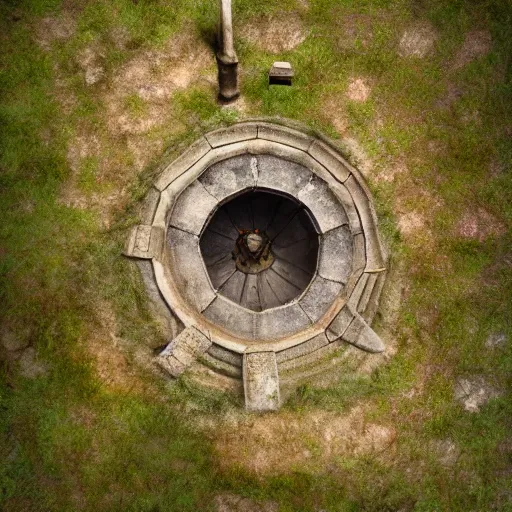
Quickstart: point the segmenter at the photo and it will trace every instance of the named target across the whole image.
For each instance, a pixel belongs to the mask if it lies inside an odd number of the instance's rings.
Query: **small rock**
[[[489,348],[493,348],[500,347],[505,345],[507,340],[506,335],[503,333],[491,333],[485,342],[485,346]]]
[[[4,330],[1,335],[1,343],[4,348],[10,352],[15,352],[23,349],[29,346],[30,340],[29,333],[16,333],[10,330]]]
[[[86,69],[85,74],[85,81],[87,85],[93,85],[99,82],[104,77],[105,73],[103,67],[99,66],[91,66]]]
[[[473,376],[475,377],[463,378],[458,379],[455,385],[454,396],[455,400],[461,402],[467,412],[479,412],[481,406],[485,405],[491,399],[499,397],[502,393],[491,385],[481,376]]]
[[[32,347],[28,347],[22,354],[18,362],[20,374],[24,377],[31,379],[46,375],[48,371],[48,368],[46,364],[39,360],[38,361],[36,350]]]

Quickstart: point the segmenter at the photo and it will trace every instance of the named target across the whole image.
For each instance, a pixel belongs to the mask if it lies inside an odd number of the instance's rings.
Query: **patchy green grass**
[[[481,3],[439,0],[430,3],[381,0],[250,1],[234,1],[236,28],[248,23],[271,23],[274,16],[297,12],[308,36],[298,47],[278,55],[237,37],[245,111],[219,106],[207,67],[159,103],[144,100],[135,89],[125,91],[111,104],[117,73],[145,52],[158,67],[158,56],[179,34],[190,34],[191,45],[212,44],[218,7],[205,0],[162,1],[94,0],[72,3],[55,0],[29,0],[0,4],[0,317],[2,328],[29,340],[49,369],[45,377],[23,379],[0,353],[0,508],[7,510],[210,510],[214,494],[229,491],[258,500],[277,500],[282,511],[510,510],[511,409],[510,404],[512,277],[511,245],[512,195],[511,95],[512,12],[507,2],[492,0]],[[228,394],[205,390],[186,378],[171,386],[137,363],[140,353],[167,340],[150,313],[139,274],[120,254],[129,227],[137,222],[138,205],[158,170],[158,160],[168,147],[177,153],[199,133],[241,119],[246,115],[281,116],[299,120],[332,136],[355,138],[373,163],[368,178],[376,200],[382,231],[392,254],[392,268],[400,268],[404,284],[396,321],[390,326],[383,317],[376,325],[397,341],[397,354],[375,373],[352,380],[344,376],[325,390],[308,384],[298,389],[285,406],[285,414],[344,413],[356,404],[364,404],[367,421],[394,427],[397,438],[388,454],[326,458],[322,473],[294,468],[282,474],[254,474],[246,468],[221,465],[215,450],[215,429],[203,427],[211,419],[220,428],[232,428],[228,419],[239,414],[239,399]],[[453,384],[460,376],[483,375],[504,393],[472,415],[453,400]],[[398,51],[402,30],[419,21],[430,23],[437,36],[433,51],[424,58],[402,58]],[[488,32],[492,43],[487,51],[455,70],[454,59],[472,30]],[[293,88],[267,87],[266,73],[274,60],[291,60],[297,73]],[[117,132],[115,106],[134,119],[146,118],[155,106],[169,116],[146,131],[131,127]],[[89,87],[84,80],[84,52],[91,50],[106,78]],[[367,102],[350,101],[345,93],[352,78],[364,78],[371,89]],[[446,466],[433,446],[448,439],[458,448],[458,458]],[[485,343],[493,332],[503,334],[509,342],[490,349]],[[421,221],[415,231],[404,230],[404,217],[413,212]],[[390,178],[390,169],[406,169]],[[76,163],[69,155],[76,148]]]

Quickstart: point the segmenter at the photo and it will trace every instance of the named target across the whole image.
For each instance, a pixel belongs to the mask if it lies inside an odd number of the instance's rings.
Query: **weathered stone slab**
[[[362,294],[361,295],[359,302],[357,306],[357,311],[359,314],[363,313],[366,309],[371,296],[379,274],[369,274]]]
[[[341,337],[344,333],[354,318],[354,314],[349,307],[345,306],[341,310],[329,326],[326,333],[329,340],[331,342]]]
[[[349,299],[348,304],[353,310],[353,311],[357,311],[357,308],[362,295],[363,295],[368,279],[370,274],[364,272],[360,277],[354,289],[350,295]]]
[[[278,125],[261,123],[258,128],[258,138],[272,141],[287,145],[304,151],[307,151],[313,141],[312,137],[293,129]]]
[[[261,412],[276,410],[280,407],[280,396],[278,371],[275,352],[257,352],[243,355],[243,376],[245,400],[246,409],[250,411]]]
[[[315,351],[328,344],[329,342],[324,332],[300,344],[276,353],[276,358],[278,364],[306,355]]]
[[[315,176],[307,185],[300,190],[297,195],[298,199],[304,203],[310,210],[313,214],[319,226],[322,233],[324,233],[335,228],[348,223],[348,219],[344,209],[325,181]]]
[[[363,228],[365,239],[366,256],[367,264],[366,269],[373,271],[384,267],[384,263],[380,243],[377,232],[376,221],[373,213],[371,204],[365,192],[361,186],[352,175],[345,183],[345,185],[349,191],[353,199],[359,214]]]
[[[160,192],[155,188],[151,187],[148,192],[141,206],[141,210],[140,214],[141,224],[151,225],[153,221],[160,197]]]
[[[144,259],[160,258],[163,248],[164,235],[162,229],[158,227],[145,225],[140,225],[133,228],[124,251],[126,256]]]
[[[358,234],[353,237],[353,270],[360,270],[366,268],[366,255],[364,235],[362,234]]]
[[[326,167],[333,175],[337,179],[341,182],[344,182],[350,175],[349,168],[346,163],[337,152],[322,142],[315,140],[309,148],[308,153],[320,163]]]
[[[177,337],[173,339],[163,351],[157,356],[156,360],[157,364],[165,370],[169,372],[172,376],[177,377],[183,373],[198,357],[209,349],[211,345],[211,341],[199,331],[193,327],[188,327],[181,332]]]
[[[283,384],[291,380],[296,382],[297,375],[300,379],[304,375],[303,372],[307,375],[311,370],[314,372],[316,371],[312,368],[317,364],[321,365],[336,354],[341,355],[350,345],[340,339],[325,345],[310,353],[279,363],[280,380]]]
[[[192,183],[181,193],[176,202],[171,215],[170,225],[193,234],[199,235],[210,214],[217,207],[218,201],[197,181]]]
[[[321,238],[318,272],[323,278],[342,283],[347,283],[348,278],[353,269],[353,238],[349,227],[344,225],[324,234]]]
[[[212,344],[208,350],[208,354],[209,354],[219,360],[241,369],[242,365],[242,355],[226,349],[216,344]]]
[[[364,310],[361,314],[367,323],[368,323],[370,326],[374,318],[378,309],[380,297],[385,283],[386,277],[386,272],[382,272],[377,274],[377,280],[373,288],[369,301]]]
[[[317,275],[300,301],[300,305],[312,322],[318,321],[327,311],[337,296],[342,292],[344,288],[343,284],[325,279],[318,275]]]
[[[220,201],[234,194],[255,186],[256,180],[257,158],[250,155],[241,155],[220,162],[213,165],[202,174],[198,180],[205,188],[209,193]]]
[[[255,123],[248,123],[244,124],[237,124],[229,127],[216,130],[205,135],[212,148],[216,148],[225,145],[257,138],[258,130],[258,125]]]
[[[202,137],[196,141],[181,155],[176,159],[164,170],[155,184],[155,187],[162,192],[169,184],[186,171],[208,153],[212,149],[206,138]]]
[[[264,311],[256,314],[256,326],[255,333],[257,339],[266,340],[278,339],[297,332],[308,327],[311,323],[309,318],[297,303]]]
[[[364,320],[360,315],[356,313],[353,320],[343,335],[342,334],[342,339],[362,350],[373,353],[379,353],[385,351],[385,345],[381,339]]]
[[[300,190],[304,188],[313,178],[314,174],[304,166],[281,158],[270,155],[258,155],[258,187],[263,187],[287,193],[296,198]]]
[[[255,327],[257,313],[248,310],[238,305],[219,295],[203,312],[204,316],[215,324],[221,326],[238,337],[249,339],[254,339]]]
[[[198,237],[189,233],[173,228],[169,228],[167,238],[170,257],[171,270],[178,285],[183,295],[189,303],[199,311],[203,311],[215,298],[215,294],[210,284],[199,250],[199,241]]]
[[[358,213],[354,203],[352,197],[347,189],[344,185],[340,184],[329,184],[332,190],[338,199],[341,203],[344,209],[347,216],[350,228],[353,235],[355,235],[362,232],[362,228]]]

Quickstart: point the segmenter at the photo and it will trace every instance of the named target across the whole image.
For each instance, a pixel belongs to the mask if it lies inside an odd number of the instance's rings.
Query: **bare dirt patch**
[[[103,223],[108,229],[115,214],[124,207],[129,199],[129,190],[134,177],[163,152],[166,138],[185,129],[183,122],[178,120],[172,100],[175,93],[186,88],[215,82],[215,61],[211,49],[193,32],[184,31],[184,35],[172,38],[164,48],[157,50],[145,50],[138,53],[109,76],[104,73],[104,48],[95,43],[84,49],[77,57],[77,63],[84,73],[84,80],[90,85],[102,82],[90,92],[103,107],[102,122],[94,125],[84,123],[70,140],[68,148],[68,161],[73,173],[61,191],[61,201],[66,205],[82,209],[91,208],[99,211]],[[65,84],[67,76],[63,75],[58,78],[58,99],[65,108],[73,108],[76,102],[72,89]],[[84,166],[95,164],[93,188],[85,191],[81,183]]]
[[[399,55],[403,57],[408,57],[423,58],[433,51],[436,39],[437,39],[437,33],[431,24],[426,22],[422,22],[420,23],[416,23],[405,30],[400,40],[399,47]]]
[[[99,313],[97,324],[88,334],[83,341],[86,352],[91,359],[95,373],[104,386],[110,390],[120,392],[142,392],[152,394],[150,384],[141,379],[136,366],[129,361],[126,354],[123,340],[117,336],[118,330],[116,316],[107,303],[99,304],[96,309]]]
[[[275,502],[269,501],[263,502],[259,502],[231,493],[218,494],[214,499],[214,503],[216,512],[278,512],[280,506]]]
[[[292,13],[286,13],[288,14],[272,18],[269,17],[261,18],[246,25],[240,30],[240,36],[264,51],[275,54],[292,50],[302,43],[308,35],[304,27],[300,16]]]
[[[460,237],[468,239],[473,239],[482,242],[488,238],[502,235],[505,231],[504,225],[490,213],[481,207],[474,209],[468,209],[463,215],[456,227],[455,234]]]
[[[41,48],[48,51],[55,42],[60,41],[64,41],[71,38],[76,33],[76,21],[71,12],[65,11],[56,16],[50,16],[42,18],[37,24],[35,28],[36,40]]]
[[[453,64],[453,69],[457,70],[480,58],[482,58],[490,52],[492,47],[492,41],[491,34],[485,30],[481,30],[479,31],[472,31],[467,34],[463,43],[456,55]]]
[[[366,101],[369,97],[371,90],[370,86],[367,79],[361,78],[352,78],[349,82],[347,92],[347,96],[349,100],[362,103]]]
[[[474,376],[466,378],[460,378],[456,383],[454,391],[454,399],[461,402],[465,410],[469,412],[479,412],[480,408],[490,400],[498,397],[502,395],[502,392],[492,385],[483,376]]]
[[[323,470],[327,464],[334,463],[338,457],[355,457],[365,455],[379,456],[385,452],[389,453],[393,451],[396,432],[393,427],[366,422],[364,409],[356,406],[345,415],[320,411],[311,412],[306,415],[289,412],[280,412],[276,414],[254,417],[245,417],[232,421],[230,425],[215,429],[216,435],[215,444],[221,463],[227,466],[241,466],[257,475],[274,474],[300,468],[302,471],[306,467],[311,471]]]

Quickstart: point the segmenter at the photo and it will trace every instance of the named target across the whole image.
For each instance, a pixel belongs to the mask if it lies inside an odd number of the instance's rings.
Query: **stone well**
[[[382,353],[386,347],[370,326],[376,312],[386,273],[386,257],[380,242],[370,193],[359,172],[344,159],[333,145],[302,130],[262,120],[237,124],[204,135],[179,157],[166,166],[149,194],[144,222],[132,229],[125,254],[134,258],[151,260],[155,284],[171,312],[185,327],[156,358],[157,365],[176,378],[198,360],[220,373],[243,383],[246,407],[254,411],[276,410],[281,404],[280,381],[335,352],[350,348],[370,353]]]

